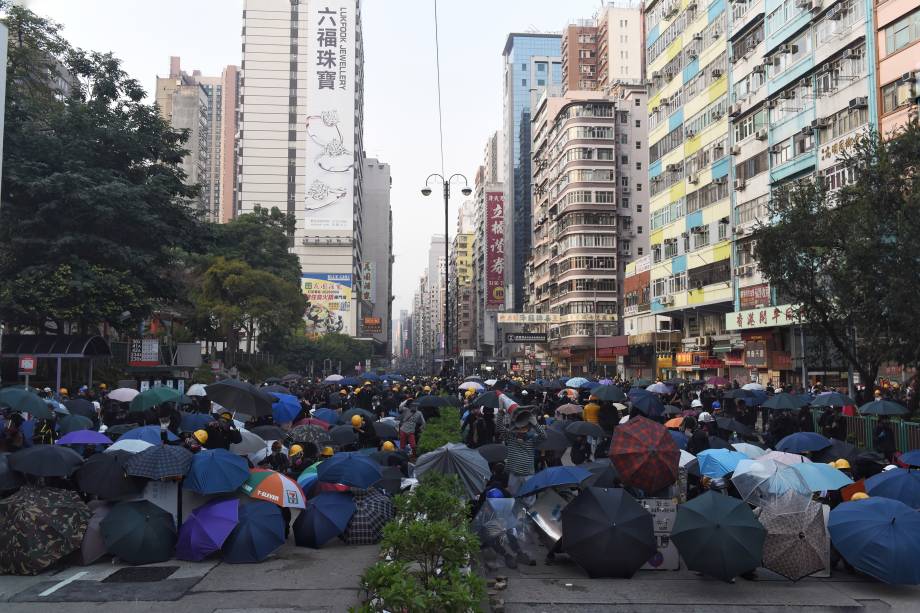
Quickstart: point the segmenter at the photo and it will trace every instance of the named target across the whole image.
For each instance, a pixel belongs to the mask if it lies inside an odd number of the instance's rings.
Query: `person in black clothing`
[[[698,455],[700,452],[710,448],[709,437],[707,432],[705,429],[699,428],[693,432],[687,444],[687,451],[694,455]]]
[[[574,465],[579,465],[591,460],[591,446],[586,437],[584,436],[577,436],[571,448],[571,459]]]
[[[238,430],[234,427],[232,416],[229,412],[224,412],[215,420],[208,423],[205,429],[207,433],[207,441],[204,446],[208,449],[215,449],[220,448],[228,450],[231,444],[239,444],[242,440],[242,436]]]
[[[893,429],[890,423],[889,415],[881,415],[873,432],[873,443],[875,450],[882,454],[891,464],[895,451],[895,438]]]
[[[287,474],[290,464],[289,458],[284,452],[281,441],[273,441],[271,449],[271,453],[263,460],[258,465],[263,467],[267,466],[273,470],[283,474]],[[291,448],[297,447],[301,449],[299,445],[295,445]]]

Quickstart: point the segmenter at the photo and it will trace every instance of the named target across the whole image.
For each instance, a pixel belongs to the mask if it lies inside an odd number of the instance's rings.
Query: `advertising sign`
[[[362,320],[362,328],[364,334],[379,334],[383,332],[382,317],[364,316]]]
[[[745,346],[745,363],[747,366],[767,368],[767,354],[766,343],[762,341],[755,341],[753,342],[747,342]]]
[[[505,298],[504,281],[505,249],[504,224],[504,192],[486,192],[486,279],[487,287],[486,308],[493,310],[504,306]]]
[[[547,342],[547,333],[528,333],[505,333],[505,343],[543,343]]]
[[[325,0],[320,2],[306,4],[306,27],[308,44],[304,62],[307,68],[307,104],[305,162],[306,195],[305,208],[305,230],[352,230],[353,224],[355,141],[355,73],[356,67],[355,40],[356,0]]]
[[[796,305],[771,306],[726,313],[725,325],[727,330],[742,330],[767,327],[792,325],[801,323],[801,319],[798,314]]]
[[[680,565],[678,551],[670,537],[677,514],[677,503],[672,499],[642,499],[638,500],[653,517],[653,526],[657,547],[657,551],[652,557],[641,569],[645,570],[678,570]]]
[[[157,338],[145,338],[143,339],[132,339],[131,344],[128,362],[129,366],[154,366],[159,365],[159,343]]]
[[[559,323],[561,320],[561,315],[554,313],[521,313],[501,312],[497,314],[497,322],[511,324],[538,323],[542,324],[549,323]]]
[[[376,303],[376,262],[363,262],[361,270],[361,296],[362,300],[372,303]]]
[[[350,335],[354,332],[351,328],[352,274],[302,273],[302,291],[308,302],[305,315],[308,334],[323,334],[334,332]]]
[[[739,292],[740,302],[741,309],[753,309],[769,305],[770,297],[769,285],[765,283],[740,288]]]

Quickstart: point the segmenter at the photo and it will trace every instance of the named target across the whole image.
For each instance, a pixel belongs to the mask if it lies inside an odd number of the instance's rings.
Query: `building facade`
[[[475,348],[476,339],[475,318],[475,294],[473,284],[473,267],[475,247],[474,218],[475,208],[472,199],[461,204],[458,214],[457,230],[451,245],[449,267],[450,297],[450,356],[463,359],[464,365],[468,357],[473,363],[476,357]]]
[[[644,23],[640,3],[630,0],[619,0],[615,2],[609,2],[597,11],[594,20],[597,26],[597,88],[605,92],[615,83],[643,83],[645,70]]]
[[[360,337],[373,339],[375,358],[381,362],[389,363],[392,332],[392,291],[393,247],[392,214],[390,196],[392,182],[390,165],[375,158],[364,158],[362,195],[364,199],[362,227],[367,229],[363,237],[363,259],[361,264]]]
[[[920,76],[920,6],[915,0],[875,0],[875,38],[878,51],[878,72],[879,128],[885,136],[918,116],[918,99],[920,92],[917,81]]]
[[[476,359],[487,362],[494,359],[501,347],[501,342],[498,336],[497,312],[507,305],[507,294],[500,305],[490,298],[488,283],[490,259],[488,232],[487,194],[505,194],[504,170],[505,164],[503,131],[495,131],[488,139],[484,148],[482,165],[477,170],[474,183],[473,239],[473,268],[475,336]],[[509,248],[506,241],[505,252]],[[503,230],[508,229],[503,224]],[[503,272],[503,282],[506,277]]]
[[[563,31],[561,46],[562,68],[562,93],[564,94],[570,90],[596,90],[598,86],[597,66],[598,62],[598,26],[594,20],[580,20],[573,24],[569,24]]]

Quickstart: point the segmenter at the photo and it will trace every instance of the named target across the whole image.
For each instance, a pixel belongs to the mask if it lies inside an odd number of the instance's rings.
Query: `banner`
[[[559,323],[562,317],[556,313],[523,313],[501,312],[497,314],[497,323],[517,324],[530,323]]]
[[[305,230],[344,230],[351,232],[353,227],[355,143],[355,79],[356,61],[355,46],[356,0],[329,0],[306,4],[306,26],[308,43],[305,58],[307,70],[307,103],[305,162],[306,195],[305,208]]]
[[[362,300],[372,303],[376,303],[376,262],[363,262],[361,270],[361,296]]]
[[[770,292],[768,283],[763,283],[755,285],[740,288],[739,292],[740,304],[742,310],[753,309],[769,305],[770,299]]]
[[[798,314],[796,305],[788,305],[772,306],[726,313],[725,318],[725,324],[726,330],[742,330],[746,329],[793,325],[801,323],[801,319]]]
[[[311,334],[323,334],[334,332],[351,335],[353,332],[351,328],[352,280],[352,274],[336,274],[302,273],[302,291],[308,302],[305,315],[307,332]]]
[[[504,220],[504,192],[487,192],[485,205],[486,209],[486,292],[486,308],[492,310],[503,307],[505,302],[504,277],[505,253]]]

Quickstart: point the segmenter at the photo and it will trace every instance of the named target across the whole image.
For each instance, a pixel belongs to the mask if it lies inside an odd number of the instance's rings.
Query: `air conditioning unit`
[[[860,59],[862,56],[862,52],[857,49],[852,48],[844,51],[841,56],[842,59]]]
[[[744,265],[738,267],[739,270],[737,274],[740,276],[745,277],[753,275],[754,271],[754,265]]]
[[[772,99],[767,101],[767,108],[770,109],[774,109],[778,107],[779,105],[779,100],[777,99]]]
[[[661,75],[660,71],[653,71],[651,74],[651,78],[654,80],[656,80],[661,78]]]
[[[719,39],[722,35],[722,31],[717,29],[712,32],[712,39],[714,40]]]
[[[790,89],[782,92],[781,96],[783,99],[790,100],[795,99],[796,95],[796,93],[794,89]]]
[[[903,73],[899,80],[900,82],[905,83],[912,83],[916,81],[916,77],[915,73],[911,72],[906,72],[908,73]]]
[[[696,134],[695,130],[691,129],[686,129],[685,134],[686,138],[693,138]]]
[[[681,170],[681,165],[679,164],[669,164],[664,168],[669,172],[677,172]]]
[[[728,113],[730,117],[736,117],[741,114],[742,106],[741,102],[737,102],[730,105],[729,109],[729,113]]]
[[[674,304],[674,297],[670,295],[666,295],[659,298],[659,303],[663,306],[669,306]]]
[[[695,41],[702,41],[703,38],[702,33],[695,33],[694,35],[693,33],[692,40]]]
[[[711,70],[711,77],[714,78],[719,78],[723,75],[723,71],[720,69],[716,68]]]
[[[779,51],[780,53],[793,54],[798,51],[798,45],[792,44],[785,44],[780,46]]]
[[[662,106],[670,106],[670,100],[668,97],[664,97],[660,99],[659,104]]]
[[[856,97],[858,98],[851,99],[848,104],[849,109],[853,109],[864,108],[868,106],[868,97]]]
[[[698,337],[691,337],[692,344],[693,344],[699,347],[707,347],[709,344],[709,336],[700,336]],[[702,284],[700,281],[700,287]]]
[[[735,227],[733,230],[734,235],[741,237],[741,236],[745,236],[747,233],[747,228],[742,226],[738,226],[740,227]]]
[[[764,128],[759,130],[755,133],[755,138],[758,140],[765,140],[768,138],[768,134],[767,129]]]
[[[696,1],[692,0],[687,4],[686,9],[688,11],[694,11],[697,9],[698,5]]]
[[[715,185],[722,185],[726,184],[727,180],[726,177],[722,176],[724,177],[713,178],[712,183]]]
[[[802,128],[801,133],[802,134],[806,136],[810,136],[814,134],[814,130],[815,129],[810,126],[806,126]]]
[[[765,65],[763,64],[758,64],[753,67],[752,72],[754,74],[763,74],[765,71]]]
[[[659,110],[659,108],[660,107],[656,106],[650,109],[651,114],[658,114]]]
[[[831,8],[826,14],[826,18],[830,20],[839,20],[843,17],[845,12],[839,4]]]
[[[776,144],[769,147],[769,152],[773,154],[777,154],[781,152],[783,148],[781,145]]]
[[[689,60],[694,60],[698,58],[698,53],[695,51],[689,51],[687,55]]]
[[[730,149],[730,154],[734,156],[736,156],[740,154],[741,153],[741,149],[740,145],[732,145]]]
[[[737,190],[744,190],[746,185],[745,180],[746,179],[740,178],[736,178],[734,181],[734,189]]]
[[[699,176],[696,174],[690,174],[689,176],[688,174],[688,179],[689,183],[693,184],[697,184],[699,181]]]

